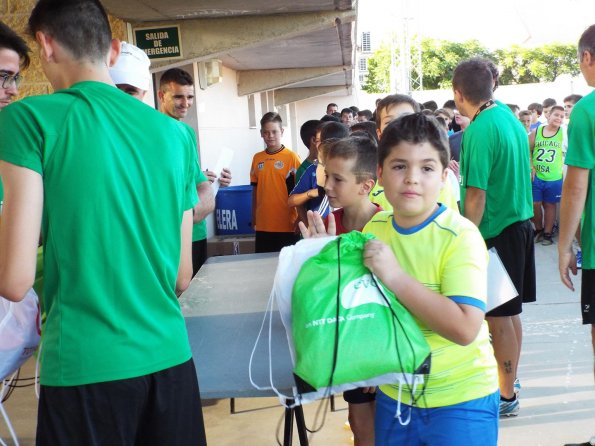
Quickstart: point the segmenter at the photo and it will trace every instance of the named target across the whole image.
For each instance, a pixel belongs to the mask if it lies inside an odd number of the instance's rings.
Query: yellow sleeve
[[[476,227],[464,227],[450,246],[443,259],[443,266],[441,270],[441,293],[457,302],[476,306],[485,311],[487,300],[487,269],[488,255],[485,243]]]

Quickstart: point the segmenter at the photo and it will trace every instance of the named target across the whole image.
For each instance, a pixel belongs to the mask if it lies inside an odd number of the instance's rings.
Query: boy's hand
[[[383,282],[388,285],[389,281],[388,279],[395,276],[395,272],[400,272],[401,268],[393,252],[388,245],[379,240],[371,240],[366,243],[364,250],[363,257],[365,266]]]
[[[303,238],[306,239],[311,238],[332,236],[336,235],[336,226],[334,216],[331,212],[328,218],[328,230],[325,226],[321,215],[317,212],[308,211],[307,213],[308,225],[307,229],[303,222],[299,222],[299,227]]]
[[[232,178],[231,172],[229,168],[223,168],[220,175],[218,180],[221,187],[227,187],[230,185]]]
[[[449,161],[448,168],[452,170],[456,177],[460,180],[460,168],[459,163],[455,160],[453,159]]]
[[[569,250],[559,251],[559,271],[561,280],[564,285],[571,290],[574,291],[574,287],[571,279],[569,271],[575,276],[577,275],[576,257],[572,249]]]
[[[207,169],[204,172],[207,177],[208,181],[212,184],[217,178],[216,174],[214,172]]]

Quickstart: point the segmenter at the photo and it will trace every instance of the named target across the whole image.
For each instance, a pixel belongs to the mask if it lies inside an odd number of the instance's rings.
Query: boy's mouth
[[[419,196],[420,196],[420,194],[414,191],[410,191],[408,190],[403,192],[400,194],[408,198],[415,198]]]

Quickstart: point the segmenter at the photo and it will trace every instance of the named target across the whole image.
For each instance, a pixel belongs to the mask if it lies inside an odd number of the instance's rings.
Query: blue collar
[[[445,205],[438,203],[438,207],[435,212],[431,215],[424,221],[419,224],[409,228],[404,228],[398,225],[395,220],[393,215],[392,223],[393,227],[399,234],[408,235],[416,233],[424,228],[434,220],[442,213],[447,209]]]

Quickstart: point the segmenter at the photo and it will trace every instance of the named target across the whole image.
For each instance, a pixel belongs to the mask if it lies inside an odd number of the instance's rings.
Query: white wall
[[[220,149],[226,147],[234,151],[234,157],[230,167],[233,176],[232,185],[249,184],[249,171],[252,158],[255,153],[261,150],[263,145],[258,129],[249,127],[249,117],[248,98],[237,96],[236,71],[223,68],[223,82],[211,86],[204,90],[197,88],[196,93],[195,105],[198,124],[198,137],[200,153],[200,162],[203,169],[214,169],[218,158]]]

